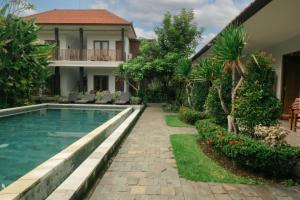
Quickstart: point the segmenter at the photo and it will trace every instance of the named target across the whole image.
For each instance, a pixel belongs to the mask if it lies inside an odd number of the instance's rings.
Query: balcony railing
[[[86,61],[122,61],[122,51],[120,50],[107,49],[103,50],[97,49],[83,49],[82,52],[82,57],[81,59],[80,53],[80,49],[58,49],[58,58],[56,58],[56,52],[54,51],[53,53],[52,60],[60,60],[77,61],[81,61],[79,60]]]

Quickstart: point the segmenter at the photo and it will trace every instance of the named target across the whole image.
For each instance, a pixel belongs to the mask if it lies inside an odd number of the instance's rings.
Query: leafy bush
[[[244,82],[241,87],[238,91],[235,101],[235,110],[234,115],[239,126],[241,130],[250,134],[254,134],[254,130],[255,126],[260,124],[264,126],[268,126],[277,124],[281,113],[281,103],[276,97],[273,90],[274,78],[274,72],[271,66],[272,61],[272,57],[261,52],[257,52],[248,60],[247,65],[247,74]]]
[[[205,114],[204,112],[200,112],[189,108],[184,108],[180,110],[180,119],[185,122],[189,124],[190,124],[194,125],[197,121],[205,118]]]
[[[131,98],[130,96],[130,104],[136,105],[141,103],[141,98],[140,97],[136,97],[132,96]]]
[[[112,93],[113,99],[113,101],[115,101],[119,100],[121,93],[120,91],[115,91],[117,92]]]
[[[270,126],[270,127],[258,125],[255,128],[255,135],[263,139],[265,143],[270,144],[268,145],[275,146],[286,145],[287,143],[285,139],[286,137],[289,133],[289,131],[285,129],[280,127],[279,125],[275,126]]]
[[[209,82],[198,82],[200,83],[195,83],[192,92],[192,99],[193,107],[195,110],[204,111],[204,107],[205,101],[207,97],[209,92],[210,84]]]
[[[210,118],[216,123],[219,125],[226,127],[227,125],[227,116],[221,106],[220,99],[217,91],[215,88],[211,87],[209,90],[209,92],[204,105],[206,114],[207,114],[208,118]],[[230,107],[231,103],[231,73],[230,73],[226,76],[225,77],[222,93],[225,103],[229,106],[226,107]]]
[[[300,160],[300,148],[287,146],[288,145],[278,146],[271,146],[266,144],[261,141],[257,140],[246,135],[230,133],[223,128],[215,124],[210,120],[203,120],[199,121],[196,125],[201,140],[205,141],[211,145],[216,151],[226,156],[231,159],[240,166],[245,168],[250,169],[257,173],[263,173],[264,175],[281,178],[287,178]]]
[[[107,91],[101,91],[103,92],[97,91],[95,97],[96,100],[99,101],[101,100],[106,92],[109,92]]]
[[[35,23],[33,19],[29,21],[13,15],[10,15],[5,17],[2,15],[5,9],[1,8],[0,19],[0,59],[0,107],[8,107],[17,106],[28,103],[35,88],[42,88],[45,86],[46,80],[51,74],[48,67],[49,63],[48,59],[54,46],[43,44],[38,40],[38,35],[40,28]]]
[[[32,102],[37,103],[51,103],[56,102],[56,103],[63,99],[63,97],[59,96],[32,96],[31,99]]]
[[[173,103],[166,103],[162,104],[162,108],[164,112],[178,112],[180,107],[176,102],[171,102]]]

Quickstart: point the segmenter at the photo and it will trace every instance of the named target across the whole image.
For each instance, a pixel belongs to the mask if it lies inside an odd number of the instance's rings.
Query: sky
[[[207,43],[220,31],[253,0],[27,0],[35,5],[35,10],[26,11],[25,15],[31,14],[52,9],[89,9],[104,8],[132,22],[139,37],[149,38],[150,39],[155,37],[153,30],[154,27],[159,26],[163,18],[164,14],[168,11],[176,15],[182,8],[193,9],[195,17],[194,23],[199,27],[205,28],[197,50],[204,46]]]

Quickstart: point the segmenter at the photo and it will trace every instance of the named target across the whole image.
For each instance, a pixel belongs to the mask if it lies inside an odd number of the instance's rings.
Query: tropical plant
[[[247,36],[246,32],[243,26],[234,24],[227,27],[222,33],[219,37],[217,37],[212,47],[213,57],[204,59],[200,62],[200,66],[197,75],[205,80],[211,81],[213,85],[217,90],[222,108],[227,115],[228,126],[228,130],[237,133],[238,129],[233,115],[234,111],[234,106],[228,107],[225,103],[222,93],[223,88],[224,84],[224,78],[229,72],[232,73],[232,81],[231,102],[234,103],[237,91],[240,87],[243,82],[245,75],[245,71],[244,66],[241,60],[242,54],[243,49],[246,44]],[[236,79],[240,76],[239,80]]]
[[[272,56],[267,54],[263,52],[257,52],[252,55],[248,57],[246,67],[246,74],[245,79],[243,83],[237,92],[234,107],[234,116],[238,125],[239,125],[241,131],[247,133],[251,135],[254,133],[254,127],[260,124],[266,126],[276,125],[280,116],[281,112],[281,102],[277,99],[273,90],[274,78],[275,73],[272,68],[273,59]]]
[[[191,76],[192,72],[192,63],[190,59],[186,58],[183,58],[179,60],[175,70],[175,75],[178,80],[184,84],[185,89],[189,107],[193,108],[192,97],[192,92],[194,84],[194,82]]]
[[[247,38],[247,34],[243,26],[234,24],[227,27],[220,36],[216,40],[213,45],[212,50],[216,59],[217,60],[222,63],[222,67],[223,73],[227,73],[230,69],[232,72],[232,82],[231,101],[234,105],[235,98],[237,91],[243,82],[245,75],[245,69],[243,64],[241,60],[242,56],[242,52],[246,44]],[[233,115],[234,111],[234,106],[232,106],[230,110],[222,105],[224,110],[227,115],[228,121],[228,130],[237,133],[238,129]],[[238,81],[237,79],[238,75],[240,77]]]
[[[18,105],[29,101],[32,92],[34,88],[40,88],[44,86],[46,78],[50,75],[48,68],[48,62],[53,46],[42,44],[38,39],[37,35],[40,29],[39,27],[35,25],[34,21],[25,21],[22,19],[13,15],[9,15],[6,17],[2,15],[0,30],[0,39],[1,43],[0,54],[0,103],[2,107]]]

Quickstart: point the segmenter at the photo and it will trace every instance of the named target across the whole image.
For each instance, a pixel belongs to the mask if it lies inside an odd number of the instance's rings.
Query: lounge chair
[[[125,92],[121,92],[120,96],[118,100],[116,100],[115,104],[123,105],[129,103],[130,97],[129,93]]]
[[[112,102],[113,98],[112,94],[108,91],[103,93],[103,97],[99,100],[98,100],[94,103],[99,104],[107,104]]]
[[[86,94],[83,99],[76,101],[76,103],[81,104],[90,103],[94,103],[95,101],[95,94]]]
[[[74,92],[71,92],[68,97],[67,99],[62,99],[64,100],[59,101],[59,103],[75,103],[76,102],[78,97],[78,93]]]

